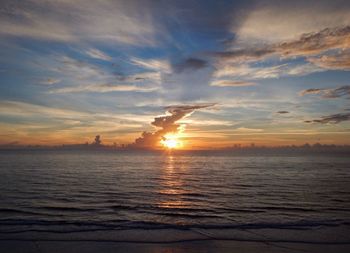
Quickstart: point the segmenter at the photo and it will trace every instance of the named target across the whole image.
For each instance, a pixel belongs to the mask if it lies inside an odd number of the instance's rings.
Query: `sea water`
[[[4,151],[0,152],[0,239],[69,239],[139,241],[170,241],[203,239],[207,238],[222,239],[282,241],[294,241],[318,243],[349,243],[350,225],[350,157],[343,156],[311,155],[296,156],[248,155],[240,156],[222,153],[131,152],[85,151]]]

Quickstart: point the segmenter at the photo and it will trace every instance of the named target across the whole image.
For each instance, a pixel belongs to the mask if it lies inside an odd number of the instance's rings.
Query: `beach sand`
[[[19,241],[15,240],[11,241],[0,241],[0,252],[7,253],[94,253],[131,252],[145,252],[154,253],[158,252],[167,253],[178,253],[207,252],[238,253],[242,252],[247,253],[288,253],[299,252],[320,253],[327,252],[346,253],[350,252],[350,244],[314,244],[292,243],[272,243],[254,242],[234,241],[216,240],[194,241],[170,243],[141,243],[113,242],[73,241]]]
[[[295,229],[202,229],[181,230],[177,229],[148,230],[144,229],[117,230],[111,231],[69,232],[54,232],[35,231],[2,233],[0,236],[0,253],[93,253],[124,252],[163,252],[167,253],[174,252],[182,253],[201,252],[227,252],[262,253],[266,252],[273,253],[287,253],[298,252],[321,253],[325,252],[346,253],[350,252],[350,236],[348,226],[341,226],[337,227],[325,227],[315,228],[311,230]]]

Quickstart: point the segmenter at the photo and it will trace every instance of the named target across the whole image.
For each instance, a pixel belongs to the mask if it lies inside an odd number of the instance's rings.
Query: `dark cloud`
[[[278,114],[288,114],[290,112],[288,111],[277,111]]]
[[[141,137],[137,138],[133,144],[131,144],[131,147],[140,148],[155,148],[166,134],[171,133],[177,133],[179,130],[180,124],[176,123],[176,122],[185,117],[189,115],[196,110],[211,107],[216,104],[210,103],[205,104],[185,105],[180,105],[170,106],[165,108],[170,115],[167,115],[156,117],[153,122],[150,123],[158,129],[160,129],[152,133],[150,132],[143,132]]]
[[[337,124],[344,121],[349,121],[350,119],[350,113],[338,113],[340,114],[335,114],[327,116],[321,117],[321,119],[309,120],[303,122],[307,123],[318,123],[325,124],[330,123]]]
[[[300,94],[302,96],[310,94],[316,94],[321,95],[322,98],[337,98],[346,96],[346,97],[350,98],[350,87],[349,85],[345,85],[347,86],[344,86],[332,89],[331,88],[327,89],[320,89],[314,88],[301,91]]]
[[[322,89],[315,88],[312,88],[304,90],[299,93],[302,97],[303,96],[307,94],[318,94],[322,91],[324,90]]]
[[[171,29],[173,33],[170,33],[171,39],[175,47],[179,47],[179,42],[184,41],[190,46],[200,47],[203,40],[208,40],[223,41],[228,38],[232,38],[232,30],[238,29],[251,8],[251,1],[244,0],[226,1],[195,1],[181,0],[179,1],[153,1],[155,10],[156,16],[160,18],[159,22]],[[199,38],[201,41],[197,43]]]
[[[196,70],[201,69],[207,67],[208,63],[207,61],[197,58],[187,58],[187,59],[179,63],[173,65],[173,69],[177,72],[182,72],[188,70]]]

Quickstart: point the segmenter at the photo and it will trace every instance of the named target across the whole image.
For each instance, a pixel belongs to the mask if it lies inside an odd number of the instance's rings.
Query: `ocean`
[[[240,155],[210,153],[142,152],[44,151],[40,150],[32,151],[0,151],[0,240],[77,240],[147,242],[169,242],[212,239],[225,240],[346,244],[350,243],[350,157],[345,156],[309,155],[288,156],[254,155]]]

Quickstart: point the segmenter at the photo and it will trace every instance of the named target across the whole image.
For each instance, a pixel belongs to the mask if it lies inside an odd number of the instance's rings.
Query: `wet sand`
[[[336,228],[332,227],[314,228],[313,230],[293,229],[200,229],[183,230],[175,229],[150,230],[140,229],[106,231],[74,232],[58,232],[30,231],[22,232],[16,231],[0,234],[0,252],[3,253],[80,253],[85,252],[89,253],[128,252],[176,252],[180,253],[197,252],[243,252],[247,253],[282,252],[290,253],[295,252],[303,252],[318,253],[329,252],[346,253],[350,252],[350,235],[348,226],[341,226]]]

